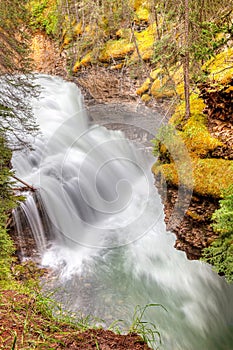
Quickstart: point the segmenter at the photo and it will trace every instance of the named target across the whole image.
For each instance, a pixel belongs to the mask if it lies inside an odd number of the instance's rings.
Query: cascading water
[[[117,319],[124,319],[126,324],[130,324],[136,304],[143,306],[149,303],[158,303],[163,305],[167,311],[159,307],[149,309],[145,314],[145,320],[154,323],[161,334],[162,342],[161,349],[172,350],[230,350],[233,346],[232,326],[233,322],[233,287],[211,270],[210,266],[198,261],[188,261],[184,253],[173,249],[175,238],[173,234],[165,230],[162,206],[155,188],[150,170],[151,161],[143,152],[126,140],[121,132],[108,130],[103,127],[88,125],[88,120],[83,109],[81,94],[75,85],[54,77],[40,76],[37,81],[43,88],[40,99],[32,101],[34,110],[42,133],[34,142],[34,150],[29,155],[21,154],[14,155],[13,162],[18,176],[39,189],[42,202],[47,212],[54,237],[49,248],[44,248],[44,238],[38,242],[42,251],[42,264],[49,266],[57,272],[58,279],[52,282],[50,287],[58,288],[58,298],[73,311],[80,311],[104,319],[107,325]],[[31,195],[22,208],[26,212],[31,225],[35,222],[35,209]]]

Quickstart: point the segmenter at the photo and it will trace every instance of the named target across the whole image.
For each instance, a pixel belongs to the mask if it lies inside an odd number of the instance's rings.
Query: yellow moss
[[[148,91],[148,90],[150,86],[150,82],[151,84],[150,78],[147,78],[140,88],[137,89],[136,92],[137,95],[141,95],[147,91]]]
[[[87,66],[92,62],[93,57],[91,52],[90,52],[86,54],[82,59],[80,63],[82,64],[80,65]]]
[[[153,54],[153,48],[155,40],[155,36],[156,26],[155,24],[151,24],[150,26],[141,32],[136,32],[134,33],[137,43],[139,52],[143,60],[147,61],[148,60],[152,58]],[[138,58],[138,54],[136,48],[132,56],[132,60],[137,60]]]
[[[215,81],[217,81],[224,84],[225,83],[229,82],[232,78],[233,74],[233,48],[228,48],[228,49],[220,53],[203,65],[202,69],[208,72],[209,74],[209,78]]]
[[[141,96],[141,100],[145,102],[149,102],[151,100],[151,96],[148,95],[148,94],[144,94]]]
[[[150,77],[154,80],[155,80],[161,75],[162,71],[162,69],[160,68],[156,68],[158,69],[154,70],[150,73]]]
[[[204,101],[200,98],[199,97],[198,93],[192,93],[190,97],[190,110],[192,115],[195,116],[202,115],[202,113],[205,107]],[[169,124],[177,125],[181,123],[185,115],[185,103],[184,101],[180,101],[175,110],[175,111],[169,121]]]
[[[145,5],[141,5],[143,6],[140,6],[136,9],[134,19],[137,23],[138,22],[143,21],[148,22],[150,13],[148,9]]]
[[[222,143],[217,139],[211,136],[205,124],[205,117],[201,115],[194,115],[189,118],[187,122],[183,128],[183,130],[180,134],[183,139],[188,150],[191,156],[195,157],[206,156],[211,151],[217,148],[218,146],[222,146]]]
[[[73,72],[75,73],[81,68],[81,64],[80,61],[76,61],[76,62],[73,67]]]
[[[113,59],[121,59],[125,58],[128,54],[132,53],[134,49],[134,45],[126,40],[125,39],[122,39],[118,40],[110,40],[106,43],[104,48],[101,52],[99,56],[99,60],[102,62],[109,62]]]
[[[185,98],[184,91],[184,84],[182,81],[180,84],[176,85],[176,92],[182,100],[183,99]]]
[[[74,26],[73,31],[76,36],[81,35],[82,35],[83,31],[83,26],[81,22],[78,23]]]
[[[96,31],[97,31],[99,30],[97,25],[95,24],[91,24],[86,26],[84,31],[90,36],[96,36]]]
[[[163,77],[161,76],[160,78],[156,79],[153,83],[151,87],[151,94],[156,98],[169,98],[175,95],[175,91],[172,85],[168,81],[167,77]]]
[[[66,46],[67,45],[72,41],[72,37],[67,33],[67,35],[66,33],[63,39],[63,45],[61,46]]]
[[[193,181],[193,190],[194,192],[204,196],[210,196],[220,198],[222,195],[223,191],[229,187],[229,185],[233,183],[233,162],[229,160],[219,159],[197,159],[192,161]],[[182,185],[180,184],[190,187],[190,182],[187,181],[187,176],[180,171],[180,164],[176,163],[170,163],[172,164],[157,165],[155,164],[152,168],[153,173],[157,176],[159,175],[162,176],[162,179],[171,183],[177,186]],[[183,163],[183,167],[187,166]],[[178,173],[177,168],[179,171],[179,177]]]
[[[198,97],[198,94],[193,93],[190,98],[190,103],[191,117],[187,121],[183,127],[182,131],[178,132],[184,141],[186,146],[192,157],[205,157],[209,152],[222,145],[222,144],[218,139],[211,136],[206,125],[206,118],[202,113],[205,106],[204,101]],[[185,108],[185,102],[182,100],[176,108],[174,113],[170,120],[168,124],[177,125],[184,122]]]
[[[143,6],[148,8],[149,4],[149,1],[147,0],[130,0],[130,4],[134,9],[136,11],[141,7]]]
[[[121,69],[124,65],[124,63],[119,63],[121,64],[114,65],[109,68],[112,70],[117,70]]]
[[[196,192],[205,195],[210,195],[214,197],[221,197],[224,190],[226,190],[229,186],[229,185],[233,183],[233,162],[229,160],[221,159],[198,159],[194,161],[194,177],[195,183],[194,188]]]
[[[229,88],[224,91],[227,93],[229,93],[233,91],[233,86],[230,86]],[[232,78],[233,80],[233,77]]]
[[[127,39],[129,40],[131,36],[131,30],[127,28],[123,28],[119,29],[116,33],[116,36],[119,37],[123,39]]]
[[[163,87],[163,85],[167,85],[171,87],[167,89],[166,93],[168,92],[169,98],[177,93],[178,95],[183,96],[184,94],[184,87],[183,83],[181,83],[183,79],[183,73],[181,68],[179,68],[173,67],[170,71],[171,78],[173,82],[173,84],[170,83],[168,84],[168,78],[166,78],[166,74],[164,72],[161,68],[158,68],[150,73],[151,78],[156,81],[157,81],[154,86],[153,89],[153,93],[157,96],[158,92],[157,90],[159,87],[159,90]],[[160,91],[159,91],[159,95],[160,95]],[[158,83],[161,82],[161,84]],[[174,89],[175,86],[175,91]]]

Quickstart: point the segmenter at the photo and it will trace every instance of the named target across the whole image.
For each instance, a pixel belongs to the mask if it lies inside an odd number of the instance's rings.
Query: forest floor
[[[105,330],[100,328],[96,329],[85,329],[74,324],[48,317],[44,311],[42,301],[40,303],[34,296],[30,296],[11,290],[1,291],[0,302],[0,349],[5,350],[14,350],[50,349],[57,350],[68,349],[91,350],[95,349],[108,350],[114,349],[121,350],[129,349],[130,350],[148,350],[150,349],[140,336],[134,333],[124,335],[116,334],[109,330]]]

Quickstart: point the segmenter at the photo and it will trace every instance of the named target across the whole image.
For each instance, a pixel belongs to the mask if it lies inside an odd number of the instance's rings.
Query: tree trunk
[[[184,46],[185,52],[184,50],[183,64],[184,84],[185,105],[185,119],[188,119],[190,116],[190,92],[189,65],[189,0],[184,0]]]

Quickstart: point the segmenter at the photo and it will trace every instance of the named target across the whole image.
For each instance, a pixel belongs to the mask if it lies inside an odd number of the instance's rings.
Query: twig
[[[35,188],[24,181],[20,179],[14,175],[11,176],[16,180],[20,182],[24,185],[27,187],[25,188],[27,188],[34,192],[35,191],[37,190]]]

